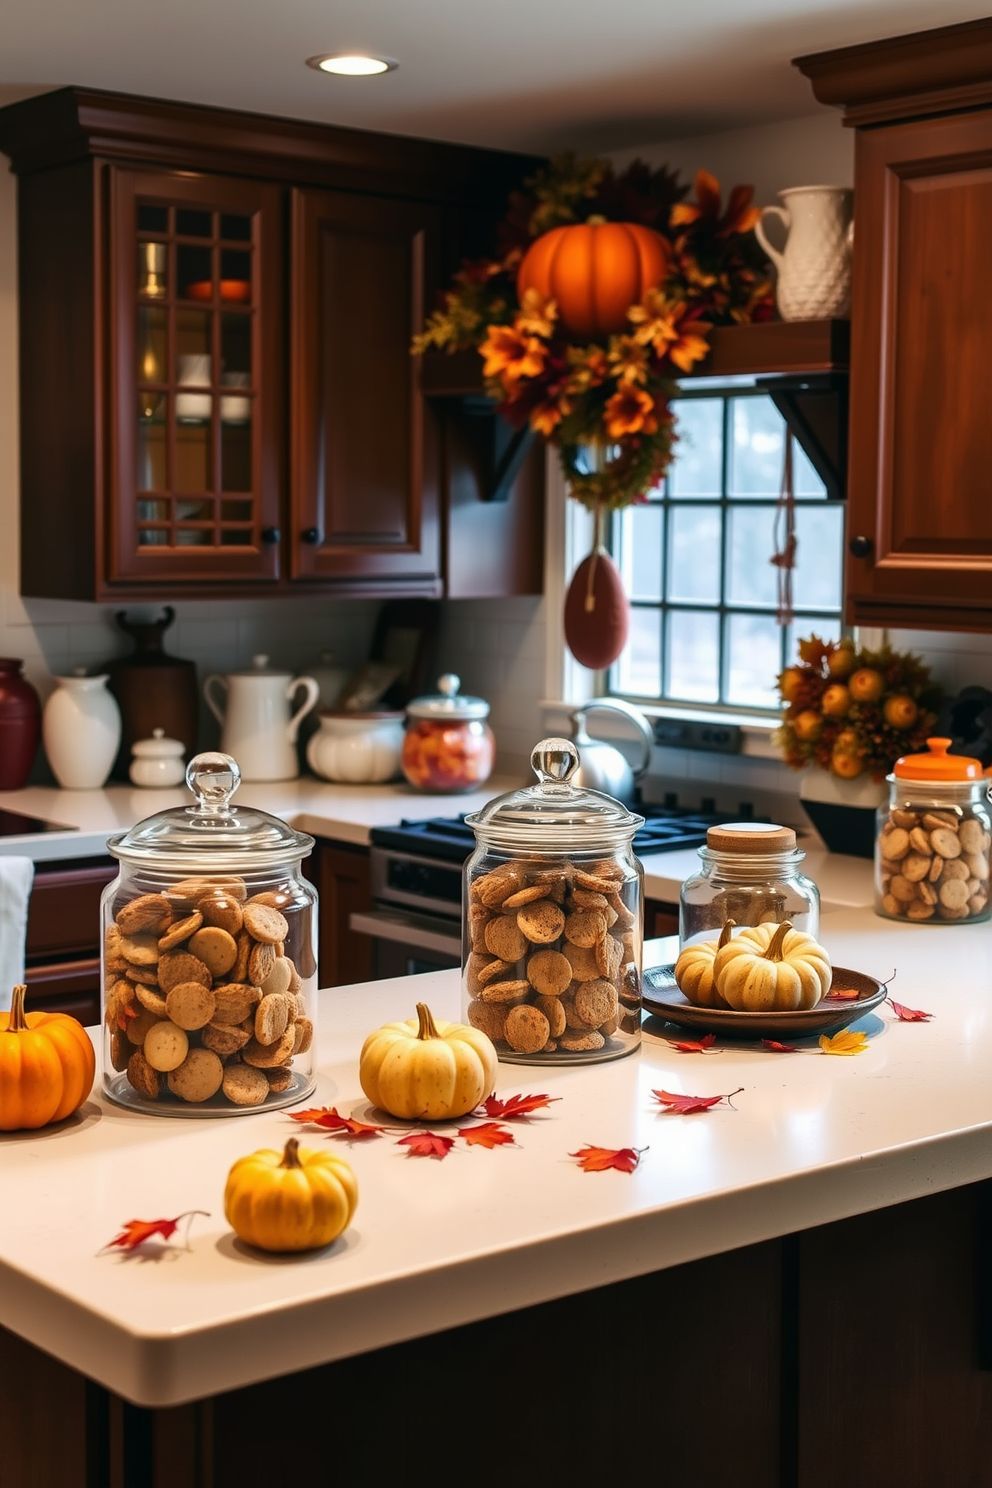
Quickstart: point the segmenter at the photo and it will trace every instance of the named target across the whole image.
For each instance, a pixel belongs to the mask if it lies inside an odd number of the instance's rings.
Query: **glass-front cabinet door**
[[[219,579],[274,580],[279,577],[279,520],[283,414],[280,406],[281,196],[278,186],[225,178],[112,169],[110,412],[113,428],[107,483],[110,496],[106,534],[110,580],[205,583]]]

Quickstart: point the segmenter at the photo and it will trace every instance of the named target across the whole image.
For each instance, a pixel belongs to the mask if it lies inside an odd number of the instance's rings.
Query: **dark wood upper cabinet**
[[[296,190],[292,202],[291,402],[292,446],[290,573],[299,579],[436,581],[441,571],[437,425],[425,406],[409,341],[424,320],[424,302],[438,282],[440,212],[430,204],[368,199],[351,194]]]
[[[441,411],[425,400],[409,342],[464,254],[476,253],[504,209],[507,195],[538,163],[529,157],[69,88],[0,109],[0,144],[18,176],[23,593],[89,600],[327,591],[380,596],[477,592],[475,564],[463,572],[466,490]],[[544,493],[531,468],[508,506],[486,516],[491,542],[484,593],[507,594],[539,591],[539,567],[522,568],[516,554],[521,506],[539,527]]]
[[[847,618],[854,623],[984,631],[992,629],[992,420],[989,416],[992,287],[987,246],[992,239],[992,20],[799,60],[821,101],[844,104],[846,120],[857,128],[855,163],[856,226],[852,312]]]

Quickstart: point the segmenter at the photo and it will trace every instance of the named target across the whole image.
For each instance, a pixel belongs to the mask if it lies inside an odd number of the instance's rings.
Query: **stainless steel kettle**
[[[636,781],[647,771],[654,741],[649,721],[642,712],[622,700],[610,699],[594,699],[572,712],[573,740],[579,752],[580,768],[572,783],[603,792],[627,804],[633,801]],[[636,725],[642,748],[641,760],[633,770],[622,752],[607,742],[590,738],[586,730],[586,715],[595,710],[618,713]]]

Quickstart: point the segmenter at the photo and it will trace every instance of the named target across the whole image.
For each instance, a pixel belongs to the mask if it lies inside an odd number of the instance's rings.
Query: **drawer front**
[[[85,866],[60,865],[36,872],[29,904],[26,944],[27,964],[59,956],[94,955],[98,953],[100,941],[99,903],[103,888],[116,877],[117,865],[110,859],[103,861],[86,860]]]
[[[100,1022],[99,957],[94,957],[48,966],[29,967],[26,972],[27,997],[26,1002],[28,1011],[70,1014],[86,1026]]]

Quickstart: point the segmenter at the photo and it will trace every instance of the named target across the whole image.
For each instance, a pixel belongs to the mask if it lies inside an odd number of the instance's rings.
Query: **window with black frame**
[[[663,484],[643,503],[613,515],[611,547],[632,604],[629,643],[609,673],[609,691],[637,701],[760,712],[779,708],[775,677],[794,656],[798,639],[813,632],[827,639],[841,635],[844,505],[828,498],[823,484],[766,392],[751,390],[685,392],[674,403],[678,434],[675,459]],[[778,567],[771,561],[781,542],[779,504],[787,439],[792,441],[795,549],[792,583],[793,619],[782,624],[779,615]]]

